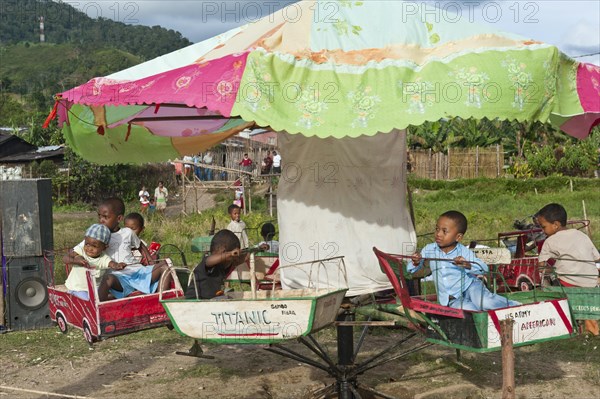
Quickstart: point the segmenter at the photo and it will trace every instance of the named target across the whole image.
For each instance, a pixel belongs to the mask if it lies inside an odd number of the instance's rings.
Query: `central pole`
[[[337,380],[338,385],[339,399],[355,399],[349,384],[355,383],[354,379],[351,381],[347,380],[345,370],[353,366],[354,359],[353,326],[343,325],[337,325],[337,332],[338,364],[340,369],[344,371],[341,378]],[[341,314],[337,318],[338,321],[355,321],[355,313],[352,311],[347,309]]]

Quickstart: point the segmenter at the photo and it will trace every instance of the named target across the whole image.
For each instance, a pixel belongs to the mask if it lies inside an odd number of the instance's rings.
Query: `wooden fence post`
[[[479,146],[476,146],[475,161],[475,176],[476,178],[479,177]]]
[[[502,357],[502,375],[503,379],[502,394],[502,399],[515,399],[515,389],[514,366],[513,335],[513,328],[514,320],[510,318],[505,319],[500,321]]]
[[[448,152],[446,161],[447,169],[447,179],[449,180],[451,175],[450,170],[450,160],[451,162],[450,155],[450,146],[448,146]]]
[[[429,148],[428,153],[428,178],[432,178],[432,150],[433,149]]]
[[[587,215],[585,203],[585,200],[582,200],[583,214],[583,216],[584,220],[588,220]],[[588,223],[587,227],[586,225],[587,234],[591,239],[592,235],[592,234],[589,223]]]
[[[182,186],[181,193],[183,197],[183,211],[184,215],[187,215],[187,197],[186,184],[187,175],[185,172],[185,166],[183,163],[181,166],[182,173],[182,177],[181,182],[182,180]]]
[[[497,177],[501,176],[500,175],[501,170],[500,169],[500,147],[497,143],[496,148],[496,152],[497,170]]]

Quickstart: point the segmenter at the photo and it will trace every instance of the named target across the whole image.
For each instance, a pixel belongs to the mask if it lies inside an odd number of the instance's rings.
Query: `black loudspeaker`
[[[43,257],[15,258],[10,258],[6,257],[6,269],[8,272],[8,281],[7,288],[4,299],[7,306],[6,323],[7,328],[11,330],[29,330],[53,326],[50,318],[48,304],[48,294]]]
[[[51,179],[0,180],[0,232],[2,245],[3,273],[6,284],[3,294],[4,320],[0,314],[0,324],[11,330],[24,330],[51,326],[48,308],[48,294],[45,276],[44,259],[45,251],[53,250],[52,191]]]
[[[10,180],[0,181],[0,204],[3,253],[4,257],[40,257],[44,255],[44,251],[53,249],[52,197],[52,185],[50,179],[25,179],[23,180]]]

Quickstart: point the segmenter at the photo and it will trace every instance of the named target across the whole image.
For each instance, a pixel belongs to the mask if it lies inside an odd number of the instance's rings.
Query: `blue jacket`
[[[436,243],[431,243],[424,247],[421,252],[422,258],[439,258],[448,259],[448,261],[430,261],[429,263],[437,292],[438,302],[442,305],[447,306],[451,296],[457,299],[462,297],[463,293],[472,283],[477,275],[488,273],[488,266],[474,255],[469,249],[460,243],[457,243],[456,247],[448,253],[443,252]],[[458,266],[452,263],[453,259],[460,256],[464,257],[467,260],[478,264],[471,264],[471,269],[466,269],[462,266]],[[409,261],[407,271],[412,272],[417,271],[423,267],[424,261],[422,260],[418,266]]]

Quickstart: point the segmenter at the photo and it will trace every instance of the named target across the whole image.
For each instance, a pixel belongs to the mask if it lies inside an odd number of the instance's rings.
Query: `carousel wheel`
[[[87,321],[84,321],[83,326],[83,330],[84,336],[86,340],[90,346],[95,342],[97,341],[97,338],[92,334],[91,330]]]
[[[532,283],[525,279],[523,279],[518,282],[518,286],[520,291],[532,291],[533,289],[534,288]]]
[[[64,334],[66,334],[68,329],[68,326],[65,318],[62,313],[57,312],[56,316],[56,320],[59,330]]]

